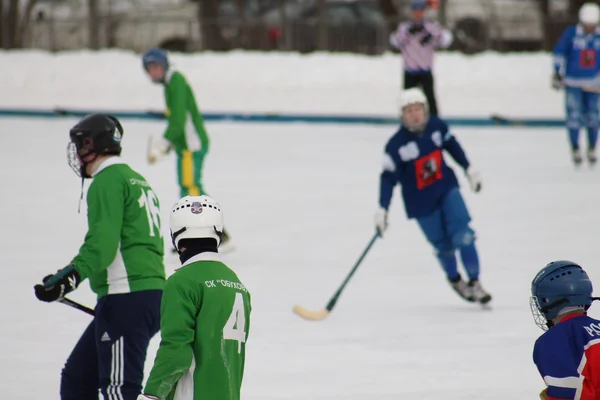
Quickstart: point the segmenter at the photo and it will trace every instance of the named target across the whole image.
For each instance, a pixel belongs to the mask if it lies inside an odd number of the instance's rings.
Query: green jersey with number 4
[[[158,199],[144,178],[115,156],[106,159],[97,170],[87,193],[88,221],[88,230],[85,240],[73,262],[82,279],[89,278],[91,288],[99,298],[109,294],[129,293],[137,291],[163,289],[165,282],[165,271],[163,261],[164,247],[161,229]]]
[[[145,387],[144,393],[165,400],[239,400],[244,369],[245,355],[245,344],[249,333],[251,305],[250,294],[234,272],[221,262],[216,253],[205,252],[192,257],[168,279],[164,289],[161,307],[161,341],[152,370]]]

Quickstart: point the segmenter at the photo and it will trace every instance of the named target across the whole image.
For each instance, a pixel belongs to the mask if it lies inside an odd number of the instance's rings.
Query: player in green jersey
[[[251,301],[249,292],[231,269],[220,260],[218,250],[222,235],[223,219],[220,206],[212,199],[206,196],[186,196],[174,205],[171,213],[170,226],[173,243],[179,254],[182,265],[167,281],[161,306],[161,341],[152,370],[142,394],[137,400],[159,399],[164,400],[239,400],[245,361],[245,350],[250,324]]]
[[[162,137],[150,138],[147,157],[149,163],[153,164],[166,156],[171,150],[175,151],[177,158],[177,173],[180,190],[180,197],[206,195],[202,183],[202,169],[205,157],[209,150],[210,142],[205,128],[203,119],[196,102],[193,91],[182,73],[171,68],[170,67],[167,55],[162,49],[152,49],[145,53],[142,60],[144,68],[153,82],[164,85],[164,93],[168,126]],[[224,229],[223,234],[222,252],[232,250],[229,236]]]
[[[87,193],[88,231],[79,252],[68,266],[43,279],[43,283],[34,287],[36,297],[45,303],[60,300],[87,278],[98,299],[95,309],[95,317],[83,334],[68,359],[61,374],[61,400],[97,400],[99,388],[105,399],[135,400],[141,392],[146,351],[150,340],[159,330],[160,306],[165,279],[163,260],[164,246],[160,222],[159,202],[147,181],[120,158],[123,130],[118,120],[111,116],[93,114],[84,118],[71,129],[68,150],[68,162],[79,177],[94,178]]]

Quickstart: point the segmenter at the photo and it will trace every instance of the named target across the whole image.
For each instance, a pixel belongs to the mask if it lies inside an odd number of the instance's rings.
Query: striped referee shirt
[[[424,29],[414,34],[409,34],[409,29],[413,26],[413,22],[406,22],[399,24],[397,30],[390,35],[390,44],[395,48],[401,51],[403,55],[404,66],[404,70],[409,73],[421,73],[431,71],[434,57],[435,49],[448,47],[452,43],[453,37],[451,31],[443,28],[438,22],[432,21],[424,21]],[[427,43],[420,43],[429,33],[432,37]]]

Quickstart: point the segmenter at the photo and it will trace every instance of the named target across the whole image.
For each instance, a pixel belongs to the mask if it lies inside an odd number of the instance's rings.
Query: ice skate
[[[597,157],[595,152],[595,148],[589,148],[587,154],[587,159],[590,165],[590,166],[594,166],[597,161]]]
[[[473,297],[472,290],[466,282],[460,277],[456,281],[449,280],[449,281],[453,289],[460,297],[469,302],[474,302],[475,298]]]
[[[486,304],[490,302],[492,298],[490,294],[485,291],[478,280],[472,280],[468,283],[468,287],[470,290],[473,301],[477,301],[481,304]]]
[[[572,151],[572,157],[573,163],[577,166],[579,166],[582,162],[582,156],[580,151],[578,148],[574,148]]]

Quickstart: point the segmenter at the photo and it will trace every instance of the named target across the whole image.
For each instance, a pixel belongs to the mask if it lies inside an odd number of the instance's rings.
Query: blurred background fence
[[[162,47],[169,50],[186,52],[207,50],[224,51],[236,49],[310,52],[318,50],[378,54],[391,49],[388,43],[389,34],[400,22],[409,18],[409,0],[119,0],[2,0],[0,11],[0,43],[2,48],[30,48],[54,51],[67,50],[113,48],[129,49],[140,52],[152,47]],[[507,51],[525,51],[550,50],[567,25],[576,22],[577,10],[585,1],[571,0],[430,0],[427,15],[454,31],[455,40],[450,49],[471,54],[486,50]]]

